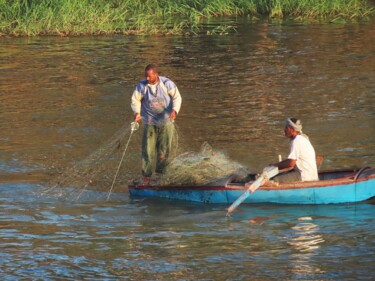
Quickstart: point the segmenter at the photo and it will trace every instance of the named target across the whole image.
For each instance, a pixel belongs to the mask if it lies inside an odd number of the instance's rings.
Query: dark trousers
[[[272,178],[273,181],[281,183],[291,182],[295,182],[302,181],[301,175],[299,171],[295,170],[292,170],[292,171],[284,173],[283,173]]]

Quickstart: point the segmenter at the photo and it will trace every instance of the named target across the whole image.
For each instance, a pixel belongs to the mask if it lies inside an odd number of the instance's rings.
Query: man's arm
[[[141,106],[142,94],[138,91],[137,87],[132,94],[131,103],[131,107],[134,113],[134,119],[136,122],[140,122],[141,120],[140,111],[141,113]]]
[[[287,159],[283,160],[283,161],[271,164],[271,166],[275,166],[279,168],[279,170],[288,169],[294,168],[296,164],[296,160],[294,159]]]
[[[173,109],[177,115],[180,110],[182,102],[182,98],[180,93],[177,87],[174,87],[174,88],[170,90],[168,94],[172,97],[173,101]]]
[[[175,86],[170,90],[169,89],[168,94],[172,97],[173,103],[172,107],[172,111],[170,115],[170,119],[173,121],[175,120],[179,111],[181,107],[182,102],[182,98],[178,89],[177,86],[173,85]]]

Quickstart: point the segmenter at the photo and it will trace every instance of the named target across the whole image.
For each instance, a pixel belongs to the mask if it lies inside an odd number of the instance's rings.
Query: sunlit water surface
[[[299,117],[318,154],[326,157],[321,168],[358,167],[375,163],[375,24],[371,23],[342,25],[324,24],[311,25],[237,22],[237,33],[229,36],[153,37],[23,38],[2,39],[0,46],[0,278],[4,280],[373,280],[375,237],[375,206],[371,201],[357,204],[317,206],[244,205],[230,218],[225,216],[226,205],[211,206],[178,202],[130,199],[124,186],[116,188],[110,199],[106,201],[108,190],[84,190],[79,197],[67,196],[69,187],[56,192],[63,196],[44,195],[45,181],[56,176],[58,172],[78,162],[100,147],[117,131],[131,123],[130,98],[133,87],[142,78],[144,65],[151,62],[159,63],[162,74],[173,78],[183,95],[183,106],[176,122],[181,150],[197,151],[204,141],[251,170],[257,171],[281,155],[285,157],[288,151],[288,142],[282,134],[283,120],[290,116]],[[121,170],[121,174],[137,178],[140,174],[140,131],[134,135]]]
[[[88,198],[83,197],[80,203],[36,196],[37,186],[30,184],[12,184],[0,186],[0,239],[1,243],[0,274],[3,280],[23,280],[29,278],[35,280],[250,280],[339,280],[371,280],[374,260],[375,234],[374,204],[364,203],[352,205],[304,206],[261,205],[243,206],[231,219],[225,216],[225,205],[213,206],[154,201],[131,200],[125,195],[118,195],[114,201],[94,200],[102,196],[91,191]]]

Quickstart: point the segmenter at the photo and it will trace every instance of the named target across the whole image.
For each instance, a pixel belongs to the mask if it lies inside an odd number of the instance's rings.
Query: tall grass
[[[80,35],[119,34],[175,34],[200,32],[203,19],[220,16],[234,16],[247,15],[253,18],[266,16],[265,17],[309,19],[339,20],[350,21],[373,17],[375,13],[375,7],[365,0],[177,0],[58,0],[0,0],[0,35],[23,36],[46,35]]]

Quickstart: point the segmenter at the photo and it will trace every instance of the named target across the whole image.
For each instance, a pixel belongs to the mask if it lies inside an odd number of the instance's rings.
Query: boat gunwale
[[[359,182],[369,181],[370,180],[375,179],[375,174],[370,175],[366,177],[360,177],[356,178],[357,172],[361,169],[334,169],[330,170],[325,170],[319,171],[319,174],[337,173],[341,173],[348,172],[347,176],[333,179],[300,182],[284,183],[279,184],[275,183],[267,183],[264,185],[260,186],[258,190],[268,191],[289,190],[305,189],[316,188],[323,188],[332,186],[343,185],[347,185]],[[244,184],[236,183],[229,183],[221,185],[149,185],[138,185],[134,184],[128,186],[129,190],[132,189],[162,191],[211,191],[215,190],[220,191],[220,190],[225,191],[246,190]]]

